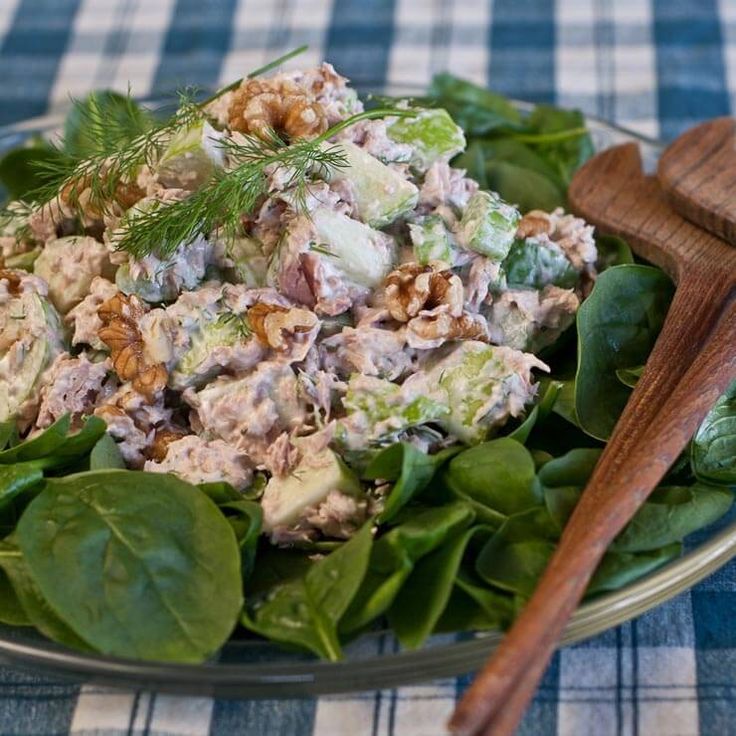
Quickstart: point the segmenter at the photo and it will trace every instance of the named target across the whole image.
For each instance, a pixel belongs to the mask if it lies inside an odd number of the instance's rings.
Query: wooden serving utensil
[[[668,147],[659,159],[657,172],[660,184],[667,194],[674,208],[688,219],[731,243],[736,243],[736,118],[722,117],[708,121],[685,132]]]
[[[671,209],[655,178],[643,176],[638,144],[627,144],[607,150],[591,159],[575,176],[568,193],[572,209],[602,231],[625,237],[637,254],[665,270],[678,286],[661,332],[641,378],[633,392],[575,510],[565,528],[558,547],[529,602],[487,664],[462,699],[448,725],[453,734],[508,736],[514,732],[568,621],[580,601],[590,579],[608,546],[633,516],[678,457],[713,404],[736,376],[736,249],[688,222]]]

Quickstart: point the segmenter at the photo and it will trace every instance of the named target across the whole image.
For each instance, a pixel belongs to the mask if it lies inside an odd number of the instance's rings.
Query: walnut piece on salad
[[[538,397],[537,373],[549,370],[537,353],[553,344],[571,323],[595,276],[597,253],[591,225],[561,210],[521,212],[450,163],[465,148],[465,135],[445,110],[427,109],[356,121],[330,136],[329,129],[364,110],[356,94],[329,63],[314,68],[247,80],[209,104],[200,118],[185,123],[119,188],[105,210],[89,203],[90,181],[77,189],[83,216],[75,214],[69,189],[29,214],[19,214],[2,238],[3,258],[26,258],[27,271],[9,266],[0,272],[0,421],[15,420],[21,432],[36,433],[68,410],[76,423],[89,414],[103,418],[127,467],[177,475],[192,483],[226,482],[239,492],[252,491],[257,477],[266,480],[261,499],[265,531],[274,543],[284,545],[350,537],[370,515],[386,483],[361,481],[361,473],[378,450],[403,441],[429,453],[456,443],[481,443],[530,411]],[[252,208],[210,217],[202,209],[188,234],[163,248],[166,231],[150,227],[163,212],[190,214],[201,193],[245,167],[244,142],[257,149],[266,129],[281,137],[279,151],[311,143],[339,156],[340,165],[310,166],[300,172],[273,162],[264,167]],[[125,248],[127,234],[142,231],[152,237],[144,249]]]

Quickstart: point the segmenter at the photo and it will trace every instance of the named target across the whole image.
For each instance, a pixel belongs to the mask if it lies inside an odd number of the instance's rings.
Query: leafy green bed
[[[332,659],[341,657],[343,643],[385,619],[406,647],[419,647],[435,632],[505,627],[533,589],[655,342],[674,290],[662,271],[635,262],[626,244],[615,238],[599,237],[601,276],[577,316],[576,334],[567,334],[545,358],[554,369],[527,418],[502,436],[471,448],[455,447],[429,457],[408,444],[393,445],[375,455],[365,471],[365,479],[385,479],[392,484],[383,511],[348,542],[321,542],[308,549],[277,549],[262,541],[257,488],[244,497],[223,483],[195,487],[173,477],[126,471],[102,421],[90,417],[81,431],[70,436],[66,417],[32,440],[20,443],[11,422],[0,426],[0,622],[35,627],[49,638],[82,650],[148,659],[198,663],[216,651],[231,636],[258,635]],[[523,209],[563,207],[570,177],[593,150],[580,113],[541,106],[524,116],[502,96],[442,74],[433,81],[428,98],[448,110],[465,129],[471,145],[455,164]],[[736,389],[732,389],[713,409],[683,457],[607,552],[587,591],[590,596],[621,587],[678,556],[684,536],[717,520],[730,508],[736,475]],[[38,141],[0,161],[0,179],[15,198],[38,186],[41,172],[30,163],[59,155]],[[68,156],[82,156],[88,144],[79,118],[67,121]],[[87,101],[93,115],[122,103],[114,94],[104,94]]]

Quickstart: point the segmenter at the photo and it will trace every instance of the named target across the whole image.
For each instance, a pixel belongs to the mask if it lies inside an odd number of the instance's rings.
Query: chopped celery
[[[439,260],[451,265],[453,261],[453,248],[448,231],[441,216],[437,215],[430,215],[416,223],[409,224],[410,237],[414,248],[415,261],[422,265],[426,265],[433,260]]]
[[[342,149],[348,163],[346,167],[332,170],[328,177],[329,181],[346,180],[351,187],[356,206],[357,215],[360,220],[373,227],[382,227],[391,223],[409,212],[416,206],[418,199],[418,189],[398,171],[386,165],[353,143],[345,141],[334,144],[326,144],[326,147]]]
[[[579,275],[560,247],[552,241],[544,241],[534,238],[528,238],[524,240],[515,240],[512,245],[508,254],[503,263],[503,268],[506,275],[508,284],[513,287],[521,286],[540,289],[550,284],[564,288],[573,288],[577,283]]]
[[[264,517],[264,530],[270,532],[276,527],[293,525],[307,508],[318,506],[332,490],[352,495],[361,495],[362,491],[358,479],[333,451],[326,449],[316,455],[305,457],[290,474],[282,477],[274,476],[267,483],[261,501]]]
[[[463,214],[460,226],[460,238],[465,247],[493,260],[503,260],[508,254],[515,237],[516,230],[521,216],[518,210],[505,202],[495,192],[479,191],[472,196]]]
[[[387,130],[389,137],[398,142],[410,144],[415,151],[411,161],[418,169],[425,170],[438,160],[448,160],[465,149],[466,141],[463,131],[452,119],[445,109],[439,108],[424,110],[414,117],[406,117],[400,118],[390,125]]]

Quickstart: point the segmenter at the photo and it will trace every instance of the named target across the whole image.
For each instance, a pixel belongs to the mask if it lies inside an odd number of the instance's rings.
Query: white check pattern
[[[446,69],[515,97],[578,107],[648,135],[670,137],[698,118],[728,113],[736,101],[736,2],[729,0],[327,0],[0,0],[0,120],[7,122],[68,105],[69,95],[80,96],[95,88],[131,89],[141,97],[160,94],[186,82],[214,88],[301,44],[309,44],[309,52],[290,64],[310,65],[326,57],[363,87],[423,87],[434,73]],[[736,569],[732,564],[706,583],[637,620],[557,655],[519,732],[526,736],[718,736],[736,733],[736,634],[730,620],[736,607]],[[275,734],[279,736],[439,736],[468,677],[390,690],[298,701],[227,701],[64,685],[0,669],[0,734],[215,736]]]

